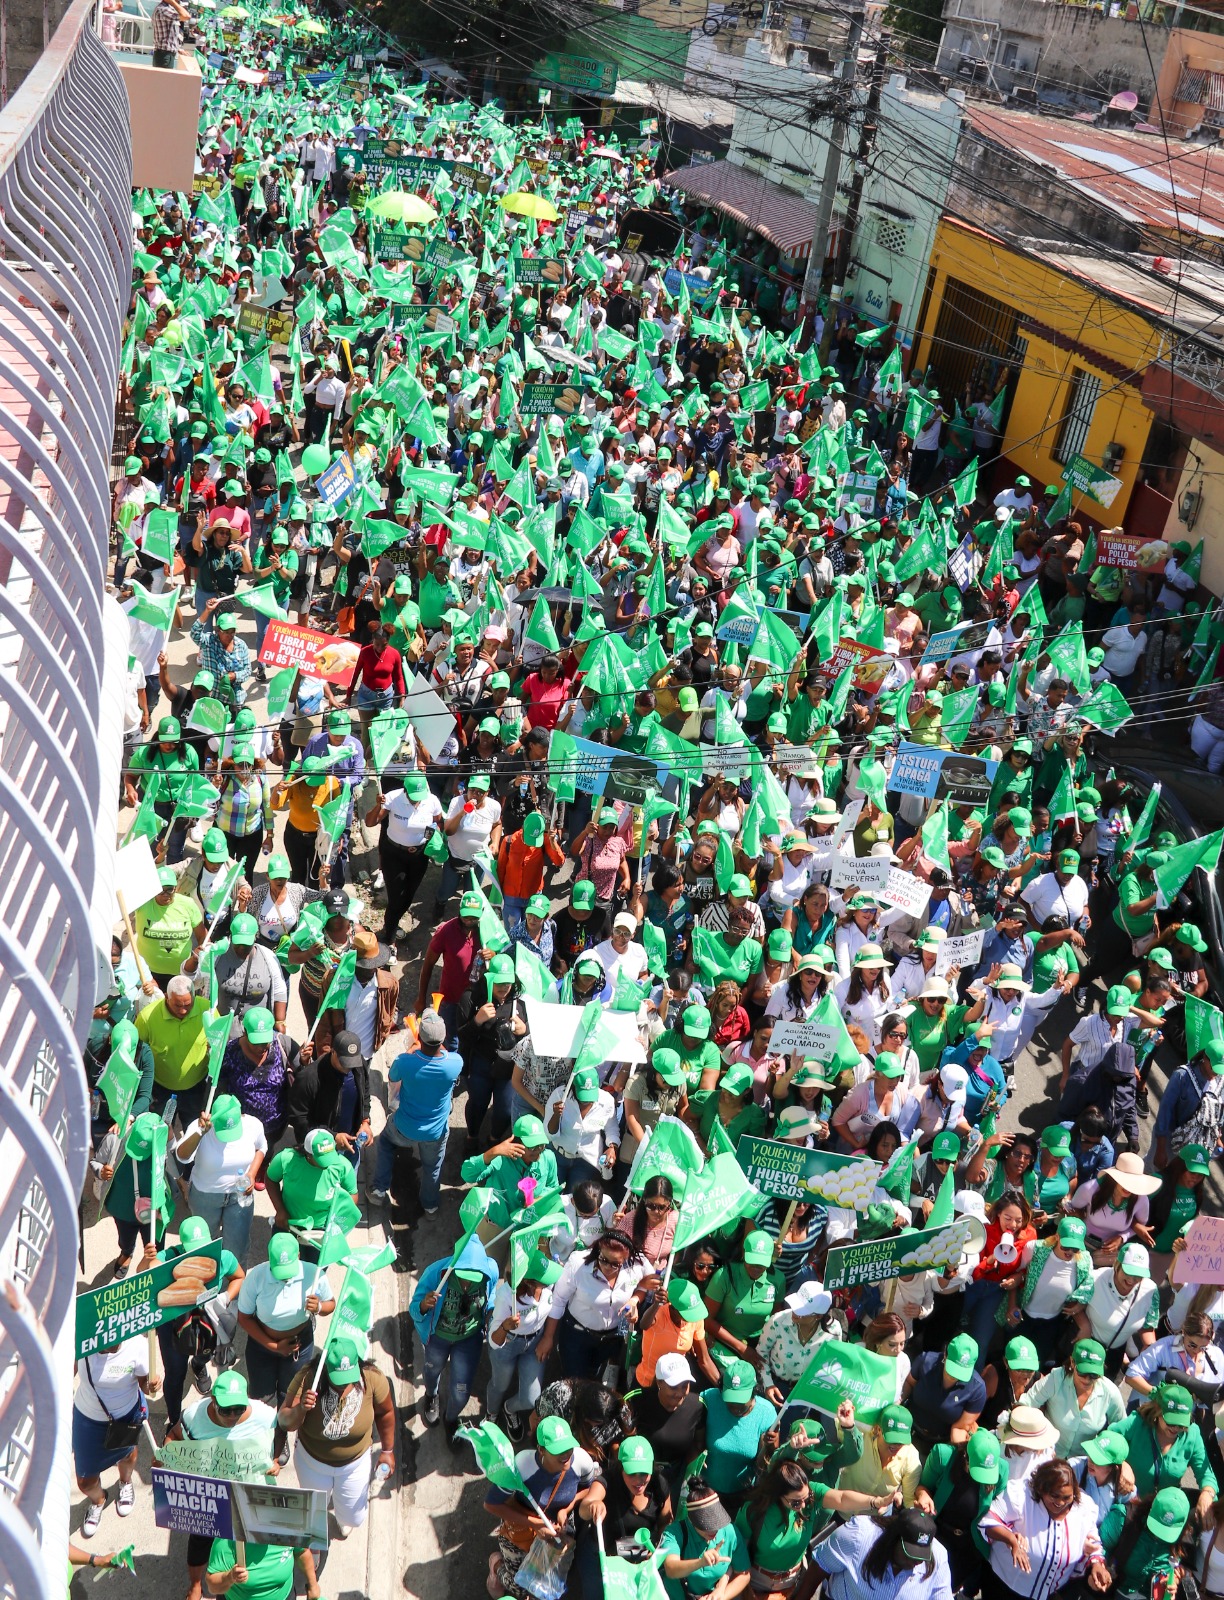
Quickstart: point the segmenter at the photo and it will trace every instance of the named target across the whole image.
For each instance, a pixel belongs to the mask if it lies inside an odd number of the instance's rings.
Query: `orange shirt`
[[[653,1384],[658,1360],[664,1355],[673,1352],[686,1356],[704,1327],[704,1321],[696,1322],[683,1321],[677,1326],[668,1307],[661,1308],[642,1335],[642,1356],[635,1371],[636,1382],[643,1388]]]
[[[562,852],[546,833],[542,847],[530,847],[525,844],[521,830],[503,838],[498,855],[498,878],[503,894],[513,898],[528,898],[541,891],[543,884],[545,855],[555,868],[561,866],[564,860]]]

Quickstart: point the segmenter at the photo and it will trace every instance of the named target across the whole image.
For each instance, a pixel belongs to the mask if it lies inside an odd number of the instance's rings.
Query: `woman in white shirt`
[[[488,1336],[491,1376],[486,1396],[486,1416],[494,1420],[505,1404],[507,1431],[513,1441],[522,1437],[527,1417],[540,1395],[543,1366],[535,1350],[552,1308],[553,1290],[563,1270],[558,1264],[535,1251],[517,1289],[504,1279],[498,1283],[495,1293]]]
[[[611,1095],[600,1087],[598,1075],[593,1067],[575,1071],[569,1085],[559,1085],[549,1096],[545,1106],[544,1120],[557,1160],[559,1180],[565,1188],[578,1179],[606,1180],[614,1168],[619,1138],[619,1125],[616,1104]]]
[[[990,1566],[996,1578],[1014,1595],[1044,1600],[1086,1571],[1089,1587],[1105,1593],[1113,1580],[1102,1559],[1095,1505],[1081,1490],[1068,1463],[1050,1459],[1029,1478],[1011,1483],[978,1524],[990,1547]]]
[[[444,815],[441,803],[429,789],[425,774],[418,772],[404,773],[403,789],[381,794],[365,820],[368,827],[380,824],[379,863],[387,893],[387,906],[380,938],[384,943],[394,944],[403,917],[410,908],[430,862],[424,849]]]
[[[86,1539],[96,1535],[108,1497],[100,1482],[102,1472],[115,1465],[119,1473],[118,1516],[127,1517],[136,1506],[132,1477],[137,1459],[137,1442],[115,1444],[113,1434],[125,1425],[138,1431],[149,1416],[145,1397],[160,1392],[160,1378],[150,1377],[148,1359],[149,1339],[143,1335],[137,1335],[81,1359],[77,1365],[78,1385],[73,1400],[72,1445],[77,1485],[90,1502],[80,1533]]]
[[[330,869],[322,863],[319,868],[319,888],[313,888],[291,881],[291,868],[288,856],[282,853],[274,853],[268,859],[266,884],[253,892],[249,906],[249,912],[256,917],[261,942],[275,948],[286,935],[292,934],[298,923],[304,906],[322,897],[330,885]]]
[[[608,1360],[622,1359],[624,1334],[637,1323],[641,1302],[647,1291],[659,1288],[661,1281],[627,1235],[613,1229],[601,1235],[588,1252],[571,1256],[553,1290],[553,1303],[535,1353],[544,1365],[558,1344],[562,1370],[567,1378],[598,1378]]]
[[[470,876],[470,864],[480,851],[486,847],[495,857],[500,844],[501,805],[489,795],[490,781],[488,773],[476,772],[469,777],[465,791],[457,794],[450,804],[443,826],[449,853],[443,868],[434,909],[440,914],[456,888],[466,887]]]
[[[192,1214],[206,1220],[214,1238],[220,1237],[224,1246],[243,1265],[249,1241],[254,1209],[254,1181],[269,1146],[261,1119],[243,1112],[235,1095],[217,1096],[210,1113],[206,1112],[190,1124],[175,1149],[176,1159],[184,1165],[193,1161],[188,1198]]]

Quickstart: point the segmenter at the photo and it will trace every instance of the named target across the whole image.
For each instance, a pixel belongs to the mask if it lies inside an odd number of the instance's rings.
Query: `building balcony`
[[[0,1595],[17,1600],[57,1600],[63,1593],[72,1474],[70,1440],[78,1204],[87,1173],[89,1101],[81,1057],[96,997],[108,987],[115,828],[127,646],[127,621],[104,589],[109,533],[109,465],[118,356],[131,279],[131,163],[127,103],[119,71],[95,32],[92,0],[76,0],[0,116],[0,1061]]]
[[[181,50],[174,69],[153,66],[152,0],[127,0],[122,11],[101,13],[102,39],[113,54],[125,85],[129,102],[134,185],[191,192],[194,173],[203,76],[193,50]]]

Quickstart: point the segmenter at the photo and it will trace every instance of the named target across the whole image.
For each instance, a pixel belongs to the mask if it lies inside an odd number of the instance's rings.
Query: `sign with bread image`
[[[220,1266],[222,1243],[218,1240],[148,1269],[84,1292],[76,1297],[76,1359],[108,1349],[131,1337],[147,1333],[182,1316],[221,1292]]]

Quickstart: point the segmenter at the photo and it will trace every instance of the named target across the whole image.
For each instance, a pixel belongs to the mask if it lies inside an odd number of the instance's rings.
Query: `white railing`
[[[93,0],[76,0],[40,59],[0,114],[0,1595],[20,1600],[50,1600],[63,1594],[72,1473],[69,1447],[78,1208],[88,1155],[88,1099],[81,1054],[99,987],[108,981],[115,829],[127,647],[126,622],[104,590],[110,518],[108,473],[119,349],[132,274],[131,159],[128,103],[120,75],[97,36]]]

